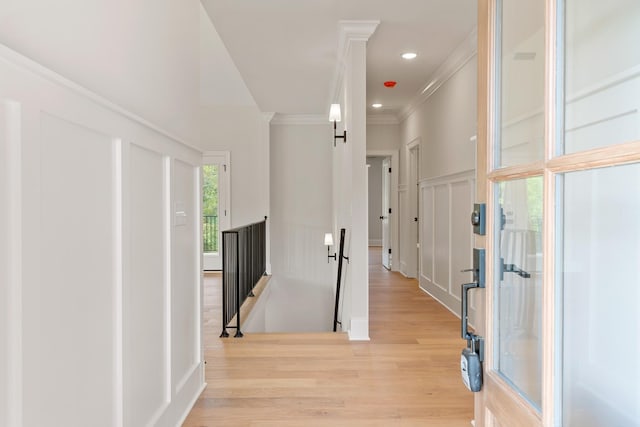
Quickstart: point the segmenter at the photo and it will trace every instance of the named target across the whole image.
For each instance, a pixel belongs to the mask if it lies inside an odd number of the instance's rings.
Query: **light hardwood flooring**
[[[244,338],[220,339],[220,275],[205,275],[205,335],[206,381],[208,385],[185,422],[185,427],[240,426],[260,427],[353,426],[403,426],[468,427],[473,416],[473,396],[462,384],[459,369],[460,352],[465,343],[459,336],[460,320],[419,289],[416,281],[388,271],[381,266],[381,248],[370,248],[370,342],[349,342],[345,334],[323,333],[297,334],[245,334]]]

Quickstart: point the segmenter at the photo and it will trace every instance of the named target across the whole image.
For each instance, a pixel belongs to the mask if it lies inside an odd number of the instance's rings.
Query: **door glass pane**
[[[219,228],[218,207],[218,165],[203,165],[203,250],[205,253],[218,252],[218,232]]]
[[[612,0],[602,1],[566,0],[565,37],[565,131],[564,153],[571,153],[640,139],[640,2],[636,0]]]
[[[544,147],[544,2],[537,0],[498,0],[498,27],[496,45],[496,69],[497,85],[496,108],[497,132],[496,139],[498,146],[496,164],[500,167],[511,166],[528,163],[543,159]]]
[[[496,288],[495,313],[498,339],[494,350],[497,355],[497,371],[539,410],[541,403],[541,341],[542,265],[542,176],[506,182],[498,184],[498,202],[502,209],[496,217],[497,245],[499,250],[495,266]]]
[[[563,223],[563,258],[561,262],[562,308],[563,333],[561,338],[563,353],[563,427],[640,426],[640,369],[638,359],[640,352],[640,236],[640,164],[609,168],[570,173],[564,177],[564,214],[559,217]]]

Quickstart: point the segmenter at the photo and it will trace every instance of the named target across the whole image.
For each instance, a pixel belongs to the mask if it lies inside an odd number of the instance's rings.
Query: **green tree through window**
[[[218,213],[218,165],[204,165],[203,170],[203,252],[218,252],[218,226],[219,222]]]

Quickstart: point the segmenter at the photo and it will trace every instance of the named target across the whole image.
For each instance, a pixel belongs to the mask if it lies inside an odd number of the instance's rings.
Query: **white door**
[[[392,259],[390,237],[390,218],[393,213],[390,206],[391,178],[391,162],[390,158],[385,158],[382,163],[382,175],[383,179],[382,184],[382,210],[381,214],[382,230],[382,263],[385,268],[390,270],[391,268]]]
[[[612,0],[605,2],[582,0],[480,0],[479,5],[479,46],[478,195],[487,201],[487,237],[476,237],[476,247],[487,247],[487,286],[484,294],[485,320],[477,332],[485,337],[484,390],[476,395],[476,426],[530,426],[561,427],[640,426],[640,368],[635,360],[640,348],[640,196],[640,2],[636,0]]]
[[[203,157],[202,178],[203,187],[202,192],[202,232],[203,254],[203,271],[222,270],[221,249],[221,232],[229,227],[230,222],[229,199],[229,154],[224,152],[219,154],[207,154]]]
[[[419,259],[420,255],[419,240],[419,171],[420,155],[419,144],[415,144],[409,151],[409,216],[408,221],[410,222],[408,239],[409,245],[407,264],[407,277],[419,278]]]

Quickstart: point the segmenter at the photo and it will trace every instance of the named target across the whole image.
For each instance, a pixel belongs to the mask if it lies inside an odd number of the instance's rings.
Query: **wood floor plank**
[[[349,342],[345,334],[324,333],[296,334],[247,334],[241,339],[220,339],[220,275],[205,275],[205,314],[204,329],[207,387],[184,423],[186,427],[241,426],[252,427],[287,427],[360,426],[409,427],[418,426],[441,427],[468,427],[473,416],[473,397],[462,384],[459,371],[459,356],[464,343],[459,337],[459,319],[419,289],[416,281],[385,270],[380,263],[380,248],[371,248],[370,253],[370,342]]]

